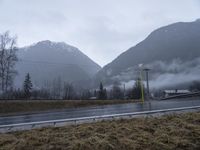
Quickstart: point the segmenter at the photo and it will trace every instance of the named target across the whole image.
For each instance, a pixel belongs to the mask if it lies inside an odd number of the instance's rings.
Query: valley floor
[[[116,104],[128,103],[135,102],[139,102],[135,100],[42,100],[8,100],[0,100],[0,116],[5,115],[13,115],[27,113],[32,113],[44,111],[59,110],[59,109],[72,108],[84,107],[93,106],[105,105]]]
[[[200,112],[191,112],[193,113],[188,113],[172,115],[167,115],[159,117],[137,118],[128,120],[106,121],[99,122],[95,123],[69,126],[52,128],[45,128],[4,134],[0,134],[0,149],[5,150],[15,149],[18,150],[25,150],[27,149],[32,150],[36,149],[47,150],[53,149],[52,150],[78,149],[85,150],[113,150],[111,149],[119,150],[123,150],[146,149],[150,150],[171,149],[200,149]]]

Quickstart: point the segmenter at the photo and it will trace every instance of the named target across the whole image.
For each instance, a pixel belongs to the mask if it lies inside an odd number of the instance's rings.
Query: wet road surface
[[[143,103],[139,103],[119,104],[102,106],[90,107],[67,109],[59,111],[45,112],[37,114],[30,114],[15,116],[4,117],[0,117],[0,125],[5,125],[23,123],[33,122],[40,121],[44,121],[62,119],[79,118],[84,117],[88,117],[106,115],[118,114],[127,113],[139,112],[153,110],[158,110],[174,108],[187,107],[196,106],[200,106],[200,98],[196,98],[194,99],[188,98],[190,99],[177,99],[173,100],[157,101],[152,101]]]

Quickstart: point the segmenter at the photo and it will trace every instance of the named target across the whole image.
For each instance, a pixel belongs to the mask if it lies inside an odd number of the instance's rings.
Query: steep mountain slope
[[[40,85],[49,80],[53,80],[57,78],[61,78],[64,81],[73,82],[75,81],[86,80],[92,77],[95,73],[101,69],[99,65],[98,65],[76,48],[72,46],[66,44],[62,42],[41,41],[33,45],[19,49],[18,55],[20,60],[17,64],[18,75],[16,80],[17,84],[20,84],[24,79],[25,74],[29,72],[33,80],[34,84],[36,84]]]
[[[175,75],[184,73],[188,70],[195,67],[199,67],[200,48],[200,20],[196,20],[198,21],[187,23],[182,22],[163,27],[151,33],[146,39],[130,49],[123,53],[112,62],[103,68],[96,76],[95,80],[99,82],[100,80],[107,83],[111,83],[115,80],[124,81],[128,82],[131,80],[135,79],[138,74],[137,72],[138,68],[138,64],[144,64],[152,69],[152,75],[151,79],[156,80],[162,75],[162,76],[166,73]],[[192,80],[196,80],[195,78],[191,78],[186,81]],[[173,78],[177,78],[174,75]],[[173,81],[172,79],[168,82]],[[165,77],[162,78],[165,79]]]

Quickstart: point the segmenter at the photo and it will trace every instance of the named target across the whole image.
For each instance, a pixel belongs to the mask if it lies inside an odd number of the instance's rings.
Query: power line
[[[74,64],[70,63],[72,64],[68,63],[69,64],[65,63],[57,62],[43,61],[39,61],[24,59],[19,59],[19,62],[21,62],[25,64],[26,62],[27,64],[25,65],[30,65],[28,63],[36,64],[40,64],[53,65],[62,65],[70,67],[73,67],[74,65],[78,66],[89,67],[96,67],[94,68],[98,67],[94,65],[78,64]],[[114,66],[113,68],[115,68],[113,69],[117,68],[121,69],[121,67]]]
[[[19,62],[25,63],[39,64],[54,65],[62,65],[70,67],[73,67],[74,65],[78,66],[89,67],[93,67],[97,68],[97,66],[93,65],[79,64],[77,64],[73,63],[75,64],[70,64],[58,62],[43,61],[37,61],[24,59],[20,59]],[[27,65],[29,64],[25,64]]]

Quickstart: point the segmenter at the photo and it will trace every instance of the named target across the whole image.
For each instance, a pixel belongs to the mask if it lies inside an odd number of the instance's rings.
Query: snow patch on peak
[[[43,40],[45,41],[41,41],[33,44],[29,46],[22,47],[23,50],[26,51],[30,49],[32,47],[38,46],[41,47],[39,46],[49,47],[59,51],[65,51],[70,52],[70,53],[79,51],[77,48],[67,44],[64,42],[55,42],[48,40]]]
[[[76,49],[78,49],[74,47],[69,45],[64,42],[55,42],[54,44],[62,48],[63,49],[69,51],[67,52],[72,52]]]

